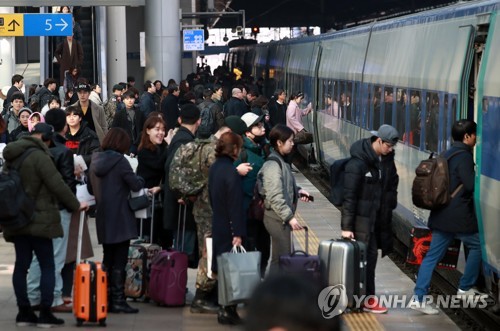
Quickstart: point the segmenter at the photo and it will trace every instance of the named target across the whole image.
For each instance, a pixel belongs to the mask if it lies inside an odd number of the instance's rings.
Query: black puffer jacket
[[[91,162],[92,157],[92,153],[98,150],[100,146],[99,140],[96,133],[90,128],[86,122],[82,122],[80,128],[75,135],[72,135],[69,130],[66,134],[66,145],[74,154],[82,156],[88,168]]]
[[[76,189],[77,181],[74,174],[74,166],[73,153],[65,146],[66,140],[63,136],[59,134],[55,134],[49,150],[54,160],[57,169],[62,176],[64,181],[70,188],[75,195],[76,193]],[[60,203],[60,209],[64,208]]]
[[[391,228],[392,216],[392,210],[397,206],[397,187],[399,179],[394,162],[394,152],[379,159],[371,145],[371,137],[354,143],[350,150],[352,159],[346,164],[344,188],[344,201],[342,213],[341,227],[343,231],[350,231],[354,232],[355,239],[368,243],[373,232],[377,237],[378,247],[382,249],[383,257],[392,249],[392,232]]]
[[[451,193],[463,182],[463,187],[453,199],[451,200],[449,204],[441,209],[432,211],[429,218],[429,228],[454,233],[478,233],[478,226],[475,211],[473,197],[475,172],[472,151],[470,147],[461,142],[454,142],[451,148],[445,152],[445,158],[457,151],[464,151],[449,160],[450,188]]]

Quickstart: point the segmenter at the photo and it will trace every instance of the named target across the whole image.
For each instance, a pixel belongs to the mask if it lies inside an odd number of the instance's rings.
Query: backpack
[[[197,135],[204,138],[209,136],[215,132],[216,124],[215,114],[212,110],[216,103],[205,103],[200,113],[201,123],[197,131]]]
[[[5,166],[0,175],[0,195],[3,199],[0,199],[0,224],[3,228],[15,230],[23,227],[29,224],[32,220],[35,210],[35,202],[26,193],[23,187],[19,171],[19,169],[23,162],[36,148],[30,148],[25,151],[9,166]]]
[[[199,194],[207,183],[208,174],[203,172],[202,163],[203,165],[202,155],[204,147],[213,142],[213,140],[207,139],[197,139],[194,141],[180,146],[175,153],[170,166],[169,175],[169,183],[170,189],[181,194],[181,196],[193,196]]]
[[[345,168],[347,164],[351,159],[351,157],[348,158],[340,159],[333,162],[333,163],[330,167],[330,194],[329,199],[332,204],[337,207],[341,207],[343,205],[344,197],[344,188]]]
[[[263,220],[264,216],[265,207],[264,202],[264,196],[261,194],[262,190],[262,182],[257,178],[256,185],[255,183],[252,200],[250,202],[247,215],[249,220]],[[274,157],[267,157],[266,162],[269,160],[277,162],[282,170],[282,166],[280,160]]]
[[[448,204],[455,196],[464,184],[460,184],[451,195],[449,186],[450,180],[448,165],[448,161],[455,156],[465,151],[461,150],[453,153],[447,157],[440,155],[433,157],[435,153],[431,153],[428,159],[422,160],[415,170],[416,176],[412,185],[412,196],[413,204],[420,208],[431,210],[438,209]]]

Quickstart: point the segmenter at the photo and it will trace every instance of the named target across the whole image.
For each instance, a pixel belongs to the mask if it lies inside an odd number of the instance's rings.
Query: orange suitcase
[[[84,322],[88,322],[99,323],[100,326],[106,326],[107,308],[107,273],[103,270],[101,262],[85,261],[80,263],[81,249],[81,236],[83,228],[84,212],[81,212],[77,252],[76,268],[74,278],[73,301],[73,312],[77,320],[77,326],[82,326]]]

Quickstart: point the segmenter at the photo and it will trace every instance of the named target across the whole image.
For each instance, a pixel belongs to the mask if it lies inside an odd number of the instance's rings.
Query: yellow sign
[[[24,14],[6,14],[0,13],[0,36],[24,36]]]

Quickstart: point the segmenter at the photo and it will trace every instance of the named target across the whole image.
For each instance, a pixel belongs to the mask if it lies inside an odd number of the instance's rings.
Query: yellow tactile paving
[[[373,314],[365,313],[347,313],[342,315],[342,319],[351,331],[363,331],[367,330],[372,331],[381,331],[385,329],[381,323],[377,320]],[[301,225],[305,225],[309,227],[309,250],[310,254],[314,254],[318,251],[319,241],[318,237],[316,234],[300,214],[298,211],[295,216]],[[305,231],[298,231],[294,233],[295,241],[299,243],[301,250],[305,250]]]

